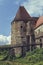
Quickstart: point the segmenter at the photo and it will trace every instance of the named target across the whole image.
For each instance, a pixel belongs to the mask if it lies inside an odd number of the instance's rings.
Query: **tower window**
[[[23,26],[20,27],[23,28]]]

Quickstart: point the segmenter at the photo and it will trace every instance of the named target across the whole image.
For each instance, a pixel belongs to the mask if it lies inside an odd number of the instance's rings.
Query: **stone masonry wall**
[[[25,27],[26,27],[24,22],[22,21],[18,21],[20,22],[16,22],[12,23],[11,32],[11,44],[22,43],[23,39],[27,38],[26,37],[26,31]]]
[[[11,43],[12,45],[17,44],[18,45],[18,44],[23,44],[24,45],[25,44],[24,41],[26,41],[26,29],[25,30],[26,26],[25,26],[25,23],[23,21],[16,21],[16,22],[12,23],[12,26],[11,26]],[[15,53],[18,53],[21,54],[21,48],[15,48]],[[24,44],[23,44],[24,43]],[[18,51],[18,52],[17,52]]]

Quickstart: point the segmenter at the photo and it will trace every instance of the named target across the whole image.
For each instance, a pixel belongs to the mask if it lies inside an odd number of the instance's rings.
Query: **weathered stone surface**
[[[30,23],[31,21],[27,21],[26,23],[25,21],[16,21],[12,25],[11,31],[12,33],[11,33],[11,44],[22,44],[22,45],[29,45],[30,43],[35,43],[35,40],[34,39],[35,37],[33,36],[34,35],[34,32],[32,27],[32,24]],[[30,46],[28,46],[28,48],[26,47],[27,50],[30,50]],[[33,37],[34,37],[34,38]]]
[[[25,23],[22,21],[18,21],[20,22],[15,22],[12,24],[11,33],[11,43],[14,44],[18,43],[22,43],[22,38],[25,38],[26,36],[26,32],[24,31],[25,27]]]
[[[11,43],[13,45],[13,44],[22,44],[22,45],[29,45],[30,43],[34,43],[35,41],[34,39],[35,37],[34,37],[33,24],[32,21],[30,21],[30,19],[28,20],[26,16],[28,15],[26,14],[26,10],[25,13],[23,14],[24,11],[24,7],[23,10],[20,8],[20,10],[18,12],[16,16],[16,20],[13,20],[13,22],[12,22],[12,27],[11,27]],[[30,49],[30,46],[28,46],[28,48],[26,47],[27,50],[29,50]],[[26,14],[26,16],[24,16]],[[23,16],[25,17],[23,18]],[[21,17],[22,17],[22,18]],[[30,17],[31,18],[31,17]],[[25,18],[26,18],[26,19]],[[19,19],[19,20],[18,20]],[[25,19],[25,20],[24,19]],[[24,51],[25,51],[25,50]]]

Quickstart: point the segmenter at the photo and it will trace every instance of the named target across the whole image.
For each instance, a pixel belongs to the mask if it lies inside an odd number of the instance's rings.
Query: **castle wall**
[[[40,43],[40,39],[41,39],[43,44],[43,36],[42,38],[43,34],[43,25],[39,26],[39,27],[35,29],[35,37],[39,39],[36,39],[36,43]]]
[[[11,33],[12,31],[11,37],[12,35],[11,39],[11,43],[14,44],[18,43],[19,41],[21,44],[20,32],[20,22],[18,23],[19,22],[16,22],[12,23]]]
[[[14,44],[20,45],[19,44],[23,45],[27,45],[31,43],[34,41],[32,39],[31,34],[33,34],[33,30],[31,31],[32,26],[30,26],[30,21],[27,22],[23,21],[16,21],[12,23],[11,32],[11,42],[12,46]],[[17,52],[18,51],[20,52],[17,53],[21,53],[21,50],[20,49],[22,48],[18,48],[14,50]],[[30,50],[30,46],[27,47],[29,48],[23,48],[26,50]],[[31,41],[32,41],[32,42],[31,42]],[[17,51],[16,51],[16,50],[17,50]]]
[[[11,36],[11,43],[14,44],[18,43],[22,43],[23,40],[26,40],[26,25],[23,21],[20,21],[16,22],[12,23],[11,33],[12,31]]]
[[[23,41],[26,41],[26,31],[25,27],[26,27],[24,22],[22,21],[18,21],[13,23],[12,22],[11,33],[11,43],[12,45],[17,44],[17,45],[22,44],[24,45],[26,43]],[[15,53],[18,54],[16,53],[21,54],[21,48],[15,48]]]

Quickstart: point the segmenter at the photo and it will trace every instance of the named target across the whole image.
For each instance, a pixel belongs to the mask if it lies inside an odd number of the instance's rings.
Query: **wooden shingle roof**
[[[25,20],[23,19],[27,20],[32,17],[28,14],[28,13],[24,7],[25,6],[20,6],[18,10],[14,20]]]
[[[24,7],[25,6],[20,6],[18,10],[14,19],[12,22],[17,21],[24,21],[31,20],[32,17],[30,16]]]
[[[32,21],[33,25],[35,26],[39,17],[31,17],[24,7],[25,6],[20,6],[18,10],[14,19],[12,22],[17,21]]]

